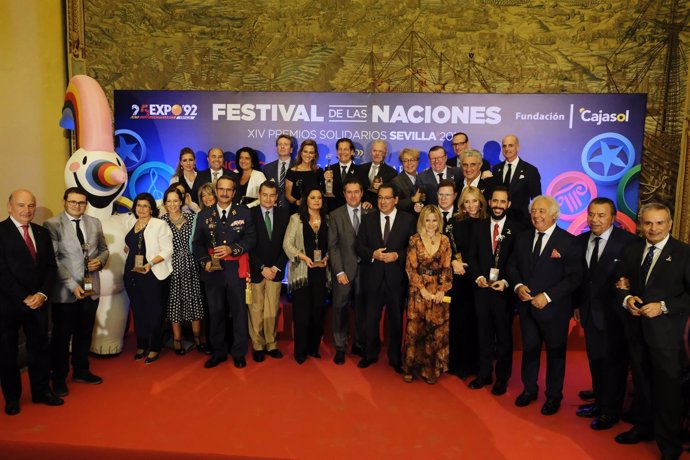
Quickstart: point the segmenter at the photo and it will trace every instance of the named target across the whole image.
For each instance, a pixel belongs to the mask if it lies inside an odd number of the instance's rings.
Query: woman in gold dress
[[[430,384],[434,384],[442,373],[448,369],[448,331],[449,303],[443,300],[452,285],[451,258],[452,253],[449,239],[442,232],[441,224],[443,220],[439,209],[432,204],[422,208],[417,225],[418,233],[410,237],[406,263],[406,269],[410,282],[404,355],[404,381],[410,383],[417,375]]]

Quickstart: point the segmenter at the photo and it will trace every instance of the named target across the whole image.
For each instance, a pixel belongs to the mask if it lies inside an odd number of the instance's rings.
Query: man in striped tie
[[[293,165],[292,153],[293,151],[293,139],[289,136],[285,134],[280,134],[276,140],[276,150],[278,159],[266,164],[263,169],[266,178],[276,183],[278,187],[278,197],[277,206],[288,209],[288,203],[285,197],[285,177],[287,172]]]

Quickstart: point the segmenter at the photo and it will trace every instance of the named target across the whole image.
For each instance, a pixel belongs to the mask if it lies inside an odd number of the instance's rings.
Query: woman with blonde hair
[[[442,373],[448,369],[448,359],[449,355],[448,336],[449,304],[445,298],[452,285],[451,262],[451,247],[449,239],[442,232],[443,219],[437,206],[429,205],[424,207],[420,213],[417,224],[417,233],[410,238],[406,261],[406,270],[410,281],[406,331],[403,362],[403,381],[410,383],[417,375],[429,384],[434,384]]]

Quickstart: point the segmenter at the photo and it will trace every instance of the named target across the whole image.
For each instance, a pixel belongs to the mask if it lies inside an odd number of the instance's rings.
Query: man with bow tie
[[[629,290],[619,289],[619,296],[623,299],[621,308],[626,308],[631,318],[640,320],[628,323],[628,339],[630,343],[630,358],[633,375],[639,376],[635,381],[635,393],[643,396],[642,411],[632,429],[616,436],[616,442],[624,444],[632,444],[654,437],[662,454],[662,459],[678,459],[682,452],[681,437],[682,423],[684,417],[680,375],[684,361],[684,331],[690,311],[690,246],[670,236],[672,222],[670,210],[664,204],[650,203],[643,206],[638,214],[644,240],[629,247],[623,256],[623,275],[629,282]]]
[[[569,321],[572,315],[572,295],[582,279],[582,265],[575,249],[575,237],[556,225],[560,211],[557,201],[550,196],[540,195],[530,205],[531,222],[534,229],[524,230],[516,239],[513,254],[507,266],[508,281],[520,300],[518,306],[523,344],[521,375],[524,389],[514,402],[517,407],[524,407],[537,399],[539,388],[537,382],[539,372],[542,343],[546,345],[546,400],[541,410],[542,415],[553,415],[559,410],[562,397]]]

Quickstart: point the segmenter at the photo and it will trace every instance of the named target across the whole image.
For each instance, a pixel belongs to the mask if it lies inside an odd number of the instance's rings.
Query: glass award
[[[208,224],[212,247],[215,248],[217,245],[215,229],[216,231],[216,222],[210,221]],[[220,259],[216,257],[214,252],[211,257],[211,264],[210,271],[219,271],[224,270],[220,263]]]
[[[84,296],[91,296],[95,294],[93,287],[93,281],[92,276],[88,269],[89,258],[88,257],[89,245],[85,243],[82,245],[84,265],[84,273],[83,280],[81,286],[84,292]]]

